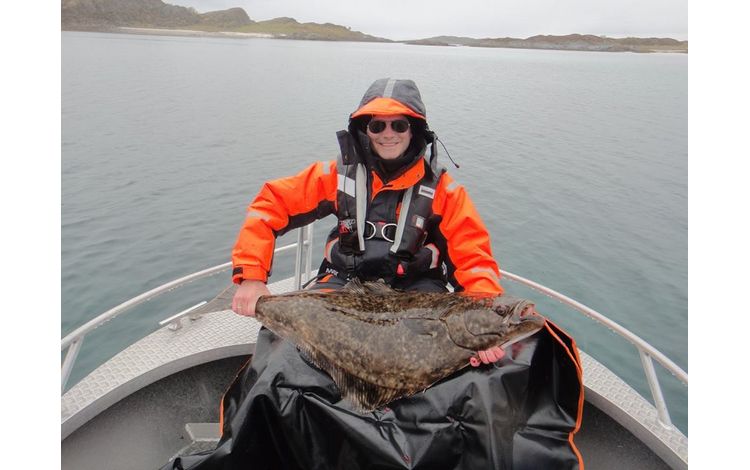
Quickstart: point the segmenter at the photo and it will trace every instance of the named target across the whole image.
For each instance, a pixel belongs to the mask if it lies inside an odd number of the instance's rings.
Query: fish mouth
[[[546,319],[535,311],[534,304],[529,302],[525,302],[520,303],[513,309],[512,313],[503,318],[503,323],[508,334],[508,338],[501,347],[506,347],[510,345],[521,341],[533,335],[543,328],[546,321]]]
[[[510,308],[511,312],[502,311],[509,306],[507,305],[496,307],[497,314],[503,317],[503,324],[507,326],[513,326],[525,324],[532,324],[540,326],[544,324],[545,319],[536,312],[534,303],[524,300],[519,300],[514,302]]]
[[[546,322],[545,318],[539,315],[530,315],[521,318],[518,323],[514,325],[517,331],[523,332],[514,341],[519,341],[532,335],[544,327]]]
[[[535,311],[533,303],[523,308],[517,309],[510,318],[510,322],[513,324],[532,323],[538,325],[543,325],[545,320],[544,318]]]

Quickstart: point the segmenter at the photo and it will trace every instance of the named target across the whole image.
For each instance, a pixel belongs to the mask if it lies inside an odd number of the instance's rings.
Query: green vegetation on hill
[[[171,28],[182,27],[200,22],[199,15],[194,10],[183,7],[165,4],[159,0],[62,0],[61,11],[62,29],[91,29],[108,28],[120,26],[159,27]]]
[[[256,33],[269,34],[279,38],[307,40],[355,41],[392,42],[389,40],[368,35],[357,31],[352,31],[347,27],[330,23],[321,24],[317,23],[299,23],[294,18],[282,17],[275,19],[244,24],[231,29],[217,28],[213,25],[205,25],[197,26],[193,29],[205,31],[226,31],[246,33]]]
[[[689,42],[666,38],[624,38],[620,39],[591,35],[572,34],[563,36],[539,35],[524,39],[512,38],[489,38],[477,39],[465,37],[441,36],[406,42],[410,44],[425,45],[485,47],[540,49],[569,50],[620,52],[653,52],[664,51],[687,52]]]
[[[218,28],[230,29],[231,30],[256,23],[250,19],[244,9],[240,8],[232,8],[227,10],[208,12],[199,15],[200,19],[200,24]]]
[[[251,32],[268,33],[292,39],[331,40],[352,41],[367,41],[390,42],[389,40],[372,36],[356,31],[351,31],[350,28],[330,23],[321,24],[315,23],[299,23],[295,20],[291,18],[278,18],[271,20],[258,22],[252,25],[242,27],[241,32]]]
[[[299,23],[294,18],[283,17],[265,21],[254,22],[242,8],[234,8],[200,14],[195,9],[167,4],[160,0],[62,0],[61,21],[63,30],[124,31],[119,28],[141,28],[169,30],[189,30],[209,33],[259,33],[278,38],[314,40],[390,42],[394,41],[365,34],[340,25],[328,23]],[[564,36],[534,36],[526,39],[510,38],[491,38],[477,39],[465,37],[443,36],[411,41],[400,41],[408,44],[425,45],[515,48],[600,51],[617,52],[625,51],[638,52],[656,52],[660,51],[687,52],[688,42],[665,38],[629,38],[619,39],[590,35],[572,34]],[[186,34],[176,31],[170,34]]]
[[[289,39],[302,39],[356,41],[371,41],[390,42],[389,40],[364,34],[336,24],[299,23],[291,18],[278,18],[273,20],[258,22],[252,21],[243,8],[236,8],[199,14],[194,9],[167,4],[160,0],[62,0],[61,22],[63,30],[80,30],[115,31],[122,27],[138,28],[181,29],[210,32],[263,33]]]

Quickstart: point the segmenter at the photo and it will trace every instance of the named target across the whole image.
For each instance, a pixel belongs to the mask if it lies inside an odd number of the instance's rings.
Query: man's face
[[[392,123],[395,121],[403,121],[408,122],[404,115],[387,115],[383,116],[374,116],[368,125],[367,130],[367,134],[374,150],[382,158],[388,160],[394,159],[402,155],[408,147],[412,136],[412,132],[409,126],[405,131],[400,133],[395,131]],[[376,121],[385,122],[385,128],[380,132],[376,133],[371,130],[373,127],[376,131],[383,126]],[[400,127],[397,123],[396,128]]]

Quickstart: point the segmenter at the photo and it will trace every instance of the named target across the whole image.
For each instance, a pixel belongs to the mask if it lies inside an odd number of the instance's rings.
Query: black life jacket
[[[323,270],[347,278],[355,275],[364,279],[388,279],[407,274],[411,276],[426,273],[404,272],[405,268],[423,248],[424,243],[435,220],[432,205],[439,179],[445,169],[437,166],[434,142],[429,164],[422,155],[415,164],[425,165],[424,177],[414,185],[402,191],[385,191],[377,195],[377,204],[370,204],[369,170],[358,153],[352,135],[347,131],[339,131],[337,135],[341,150],[337,164],[338,173],[337,212],[338,223],[329,236]],[[399,218],[395,221],[396,207],[401,203]],[[428,271],[431,263],[427,264],[421,271]],[[432,269],[439,274],[440,269]]]

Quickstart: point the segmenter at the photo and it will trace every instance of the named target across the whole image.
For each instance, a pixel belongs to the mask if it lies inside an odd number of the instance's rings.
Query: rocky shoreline
[[[688,42],[667,38],[613,38],[602,36],[574,34],[562,36],[553,36],[539,35],[524,39],[512,38],[490,38],[478,39],[462,37],[443,36],[404,42],[408,44],[436,46],[508,48],[583,51],[654,53],[658,52],[681,53],[688,53]]]
[[[171,29],[149,28],[125,27],[118,27],[108,31],[129,34],[154,35],[165,36],[177,36],[200,37],[223,37],[238,38],[242,39],[247,38],[275,38],[274,34],[264,33],[254,33],[232,32],[219,31],[215,32],[196,30]]]
[[[612,38],[603,36],[574,34],[560,36],[540,35],[524,39],[514,38],[478,38],[443,36],[414,40],[396,41],[369,35],[343,26],[330,23],[299,23],[294,18],[284,17],[263,21],[253,21],[242,8],[199,13],[193,9],[164,3],[158,0],[62,0],[61,23],[62,31],[90,31],[171,36],[215,37],[246,39],[259,38],[336,41],[400,43],[411,45],[428,46],[504,48],[612,52],[652,53],[657,52],[688,53],[688,42],[667,38]]]
[[[664,43],[665,39],[658,39],[659,42],[650,43],[638,38],[627,38],[632,41],[641,40],[636,44],[617,44],[623,39],[601,38],[607,43],[601,44],[589,44],[573,40],[569,40],[570,36],[580,36],[582,35],[557,36],[566,39],[558,42],[547,40],[542,42],[508,38],[502,40],[462,38],[466,41],[456,42],[428,39],[396,41],[380,38],[376,38],[372,40],[329,38],[318,35],[309,35],[255,32],[221,31],[212,31],[185,29],[136,27],[103,27],[99,28],[72,28],[68,31],[81,31],[166,36],[203,37],[214,37],[244,39],[262,38],[269,39],[286,39],[332,41],[379,42],[399,43],[408,45],[448,47],[476,47],[570,51],[611,52],[656,53],[688,53],[687,43],[674,40],[674,43]]]

